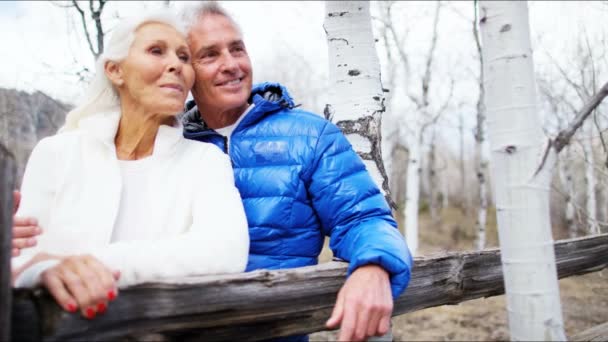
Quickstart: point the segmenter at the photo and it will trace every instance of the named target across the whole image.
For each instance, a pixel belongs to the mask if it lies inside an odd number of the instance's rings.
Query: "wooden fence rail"
[[[62,311],[44,291],[13,291],[13,339],[53,341],[74,340],[107,340],[122,337],[141,339],[145,335],[157,333],[165,340],[255,340],[294,334],[310,333],[324,329],[324,323],[329,316],[338,290],[343,283],[347,264],[332,262],[316,266],[290,270],[260,271],[235,275],[211,276],[185,280],[180,284],[149,284],[122,291],[117,300],[110,305],[107,312],[91,321]],[[457,253],[416,259],[413,278],[407,291],[395,301],[395,315],[440,305],[453,304],[472,299],[502,294],[504,290],[499,251],[494,249],[477,252]],[[559,278],[599,271],[608,266],[608,234],[591,237],[559,241],[555,245]]]

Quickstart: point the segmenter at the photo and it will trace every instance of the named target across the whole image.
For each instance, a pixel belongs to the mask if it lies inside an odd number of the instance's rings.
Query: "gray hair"
[[[242,31],[240,27],[231,15],[216,1],[211,0],[209,1],[201,1],[195,5],[187,6],[183,8],[181,17],[182,17],[187,26],[187,30],[189,31],[193,25],[197,23],[203,17],[209,15],[219,15],[224,17],[229,20],[234,27],[242,34]]]
[[[163,23],[173,27],[185,36],[187,33],[186,27],[175,12],[166,9],[160,10],[147,11],[136,16],[123,19],[113,30],[111,37],[105,46],[104,52],[99,56],[95,66],[96,72],[92,80],[79,105],[67,114],[65,123],[60,132],[72,130],[78,128],[81,120],[86,117],[101,113],[120,110],[120,100],[117,91],[107,77],[104,70],[105,64],[108,61],[119,62],[123,60],[128,56],[129,50],[135,38],[135,31],[144,24],[152,22]]]

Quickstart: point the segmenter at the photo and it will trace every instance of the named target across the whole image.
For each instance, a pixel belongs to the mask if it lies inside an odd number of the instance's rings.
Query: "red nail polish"
[[[106,307],[105,303],[98,303],[97,306],[97,312],[101,314],[102,314],[106,311],[107,307]]]
[[[67,308],[68,312],[75,313],[77,309],[76,305],[75,305],[71,303],[69,303],[68,305],[67,303]]]
[[[94,318],[96,314],[94,310],[91,308],[87,308],[86,311],[86,316],[88,319],[92,319]]]
[[[108,299],[112,301],[113,300],[116,298],[116,293],[112,290],[110,291],[109,291],[107,295]]]

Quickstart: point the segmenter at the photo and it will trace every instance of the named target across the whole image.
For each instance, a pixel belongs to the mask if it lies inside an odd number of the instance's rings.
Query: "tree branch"
[[[438,37],[438,33],[437,31],[439,18],[441,7],[441,2],[438,1],[436,7],[433,25],[433,34],[431,40],[431,44],[429,48],[424,75],[422,81],[422,102],[424,106],[428,106],[428,94],[430,82],[431,74],[431,68],[437,41]]]
[[[90,50],[96,59],[99,55],[98,53],[93,47],[89,34],[88,25],[87,27],[85,12],[81,9],[76,0],[72,0],[72,4],[76,9],[79,12],[83,27],[85,36]]]
[[[558,153],[567,145],[572,137],[576,132],[582,125],[585,120],[593,111],[603,100],[608,94],[608,81],[583,107],[576,115],[574,119],[567,128],[559,132],[557,136],[554,140],[554,147]]]

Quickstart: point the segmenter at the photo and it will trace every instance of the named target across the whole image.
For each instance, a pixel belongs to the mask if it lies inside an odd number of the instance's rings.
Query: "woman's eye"
[[[184,62],[188,62],[190,60],[190,56],[186,54],[182,54],[180,55],[179,56],[180,60],[182,60]]]
[[[149,52],[155,55],[159,55],[162,54],[162,49],[158,47],[154,47],[150,49]]]

